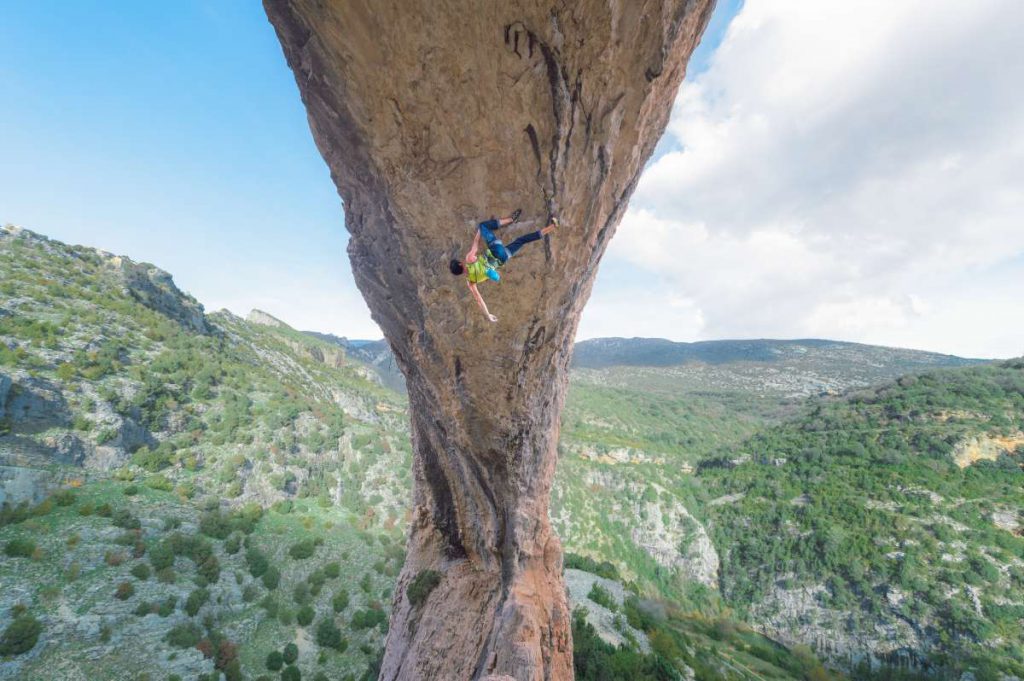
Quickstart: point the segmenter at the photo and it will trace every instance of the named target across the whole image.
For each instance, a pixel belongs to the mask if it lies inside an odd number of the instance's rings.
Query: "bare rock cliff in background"
[[[641,171],[663,131],[688,58],[710,16],[713,0],[579,0],[574,2],[438,0],[264,0],[299,86],[314,136],[344,200],[353,274],[405,375],[410,398],[415,472],[414,511],[405,566],[398,582],[381,680],[456,680],[494,677],[519,680],[572,679],[570,620],[561,573],[561,546],[548,521],[549,494],[556,461],[556,440],[574,334],[603,253],[621,217]],[[503,270],[501,283],[480,286],[499,322],[488,323],[474,303],[463,281],[447,273],[447,260],[467,250],[477,221],[518,207],[540,226],[551,211],[562,217],[564,227],[542,243],[529,245]],[[422,602],[409,602],[407,586],[430,569],[440,574],[440,581]]]

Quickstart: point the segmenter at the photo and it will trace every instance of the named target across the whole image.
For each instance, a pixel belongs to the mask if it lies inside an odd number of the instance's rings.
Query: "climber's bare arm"
[[[475,299],[487,318],[492,322],[497,322],[497,317],[489,312],[486,304],[478,290],[477,285],[474,283],[467,281],[467,284]]]
[[[477,231],[470,250],[466,253],[465,261],[467,264],[475,262],[477,258],[477,254],[480,244],[480,232]],[[476,294],[478,298],[479,300],[479,294]]]

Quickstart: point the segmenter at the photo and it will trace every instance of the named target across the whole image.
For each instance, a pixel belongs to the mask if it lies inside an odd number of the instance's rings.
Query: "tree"
[[[290,665],[296,661],[298,656],[298,649],[295,643],[287,643],[283,650],[283,658],[284,662]]]
[[[269,590],[273,590],[278,587],[280,580],[280,573],[279,569],[270,565],[262,575],[262,581],[265,587]]]
[[[18,655],[29,651],[35,646],[42,631],[42,624],[36,619],[30,615],[23,614],[15,618],[0,636],[0,655]]]
[[[271,671],[278,671],[283,667],[284,661],[282,654],[279,651],[275,650],[268,654],[265,663],[266,668]]]
[[[343,638],[340,630],[331,618],[326,618],[319,622],[316,629],[316,639],[319,646],[326,648],[331,648],[341,652],[347,645]]]
[[[206,602],[209,600],[209,592],[204,588],[200,588],[191,592],[186,601],[185,610],[189,616],[195,616]]]

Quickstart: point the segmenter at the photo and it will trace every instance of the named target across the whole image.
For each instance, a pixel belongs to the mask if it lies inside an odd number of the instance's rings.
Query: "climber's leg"
[[[479,223],[478,227],[479,231],[491,253],[503,264],[509,259],[510,255],[502,241],[494,234],[494,230],[498,229],[502,226],[499,221],[495,219]]]
[[[506,247],[509,257],[514,256],[522,247],[528,243],[539,240],[543,237],[540,231],[537,231],[520,236]]]

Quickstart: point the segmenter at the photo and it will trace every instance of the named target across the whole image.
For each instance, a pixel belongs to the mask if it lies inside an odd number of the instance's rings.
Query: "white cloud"
[[[1024,298],[1024,121],[1024,61],[1019,58],[1019,27],[1024,24],[1024,4],[1015,0],[943,1],[749,0],[732,23],[708,70],[683,85],[667,132],[677,148],[648,167],[606,260],[614,274],[600,277],[580,338],[599,327],[619,327],[619,335],[634,335],[628,305],[620,317],[591,321],[598,314],[616,315],[615,292],[632,276],[658,284],[661,300],[685,299],[699,325],[645,322],[650,334],[680,338],[821,336],[993,356],[1021,353],[1024,317],[991,316],[993,299],[1020,311],[1016,298]],[[618,276],[628,265],[634,273]]]

